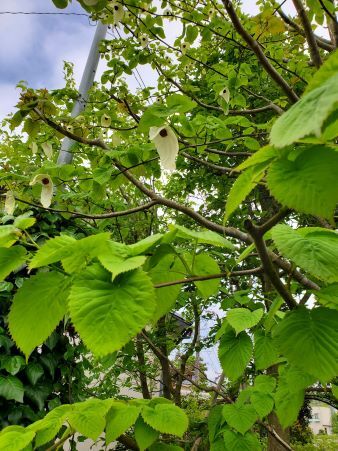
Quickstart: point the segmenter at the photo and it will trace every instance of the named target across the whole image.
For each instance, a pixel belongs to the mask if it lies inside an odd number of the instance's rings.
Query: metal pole
[[[88,96],[88,90],[92,87],[97,69],[100,56],[99,51],[99,42],[105,38],[108,26],[98,22],[93,40],[82,77],[79,89],[79,95],[74,105],[71,115],[71,117],[76,117],[82,112],[85,107]],[[73,155],[69,151],[74,143],[74,141],[66,137],[64,137],[61,148],[59,153],[57,163],[61,165],[72,163]]]

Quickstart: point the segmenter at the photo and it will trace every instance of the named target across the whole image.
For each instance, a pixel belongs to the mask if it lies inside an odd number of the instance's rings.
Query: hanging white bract
[[[147,47],[149,43],[149,39],[147,35],[144,34],[140,36],[139,41],[142,48],[146,48]]]
[[[182,54],[185,54],[186,52],[190,47],[190,43],[186,42],[182,42],[180,47],[181,49]]]
[[[110,127],[111,123],[111,117],[107,114],[103,114],[101,117],[101,126],[104,127]]]
[[[108,0],[107,5],[109,8],[113,13],[114,19],[113,24],[116,25],[123,20],[124,15],[124,11],[121,4],[120,4],[115,1]]]
[[[13,215],[16,206],[15,204],[15,200],[14,193],[11,191],[7,191],[5,198],[5,206],[4,211],[9,215]]]
[[[168,126],[163,126],[161,127],[150,127],[149,138],[153,141],[155,145],[160,158],[160,162],[163,169],[172,171],[176,169],[176,159],[178,154],[179,146],[177,138],[175,134],[172,129]]]
[[[228,88],[224,87],[220,92],[219,94],[228,104],[230,100],[230,90],[229,92]]]
[[[53,195],[53,183],[51,177],[47,174],[39,174],[34,177],[34,178],[30,183],[30,185],[40,184],[42,185],[40,201],[43,207],[48,208],[51,204],[52,197]]]
[[[53,149],[51,144],[47,142],[45,142],[41,144],[41,146],[45,154],[48,159],[51,159],[53,155]]]
[[[31,149],[33,155],[37,154],[38,150],[38,146],[36,142],[33,142],[29,144],[29,148]]]

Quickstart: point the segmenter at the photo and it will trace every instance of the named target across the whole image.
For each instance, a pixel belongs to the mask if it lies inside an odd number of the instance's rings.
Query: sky
[[[85,13],[77,1],[73,0],[69,7],[64,10],[57,10],[50,0],[0,0],[0,122],[8,113],[13,111],[18,99],[19,90],[14,87],[21,80],[27,80],[29,87],[55,89],[63,86],[63,60],[74,62],[75,78],[78,85],[80,80],[95,29],[95,25],[86,16],[36,15],[23,15],[1,14],[6,11],[39,12],[60,12]],[[243,0],[243,6],[246,12],[254,14],[258,11],[254,1],[250,0]],[[141,68],[141,76],[147,80],[153,78],[148,68]],[[138,86],[135,77],[129,77],[128,82],[132,91]],[[173,40],[175,32],[171,24],[169,40]],[[101,61],[97,77],[105,69]],[[289,0],[284,7],[285,11],[290,11]]]

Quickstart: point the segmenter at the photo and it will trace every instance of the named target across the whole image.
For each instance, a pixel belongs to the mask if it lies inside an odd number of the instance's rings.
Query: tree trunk
[[[139,374],[140,382],[142,393],[144,399],[151,399],[151,395],[148,386],[146,374],[146,367],[145,360],[144,351],[141,338],[138,336],[136,339],[136,350],[139,367]]]
[[[290,443],[290,432],[289,428],[283,429],[279,422],[278,418],[274,412],[271,412],[268,417],[268,421],[271,426],[276,432],[286,443]],[[285,447],[281,444],[270,434],[268,436],[268,444],[267,451],[285,451]]]

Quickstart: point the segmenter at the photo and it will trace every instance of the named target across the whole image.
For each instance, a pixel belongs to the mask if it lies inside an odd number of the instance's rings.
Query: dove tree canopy
[[[70,116],[77,93],[71,71],[66,72],[65,85],[52,92],[21,85],[21,97],[15,113],[4,121],[0,146],[3,215],[0,230],[0,274],[4,282],[19,272],[22,282],[9,291],[11,306],[5,321],[10,334],[28,365],[32,355],[58,327],[64,336],[84,345],[83,356],[110,360],[109,375],[133,372],[132,383],[143,399],[97,396],[49,410],[43,406],[40,421],[9,426],[0,432],[0,449],[55,449],[73,435],[109,443],[116,441],[131,450],[262,450],[267,445],[269,450],[291,450],[292,429],[305,402],[315,398],[337,407],[338,375],[338,236],[336,231],[338,192],[338,30],[336,2],[330,0],[256,1],[257,14],[248,13],[240,1],[140,1],[78,0],[90,17],[109,25],[110,35],[99,45],[104,70],[89,92],[88,103],[79,117]],[[218,349],[219,374],[206,373],[194,353]],[[64,137],[74,140],[72,164],[57,165],[58,150]],[[184,338],[172,321],[177,310],[190,327],[190,338]],[[15,374],[0,378],[0,397],[9,396],[4,388],[15,382]],[[57,8],[67,8],[68,0],[52,0]],[[51,226],[43,231],[38,224],[48,216]],[[141,83],[136,90],[129,87],[134,74]],[[162,396],[154,389],[160,381]],[[194,397],[195,411],[188,403]]]

